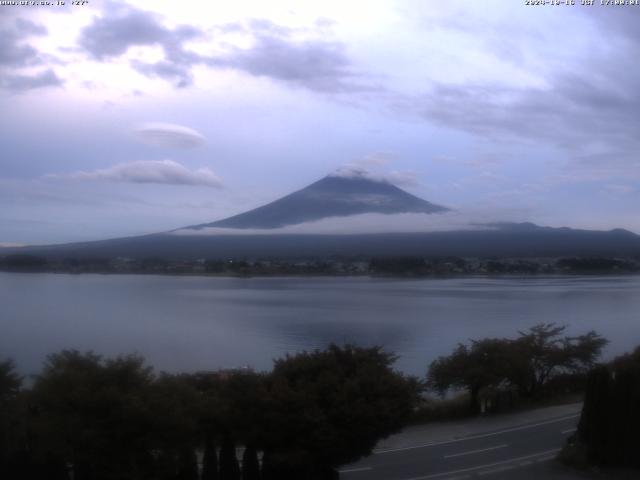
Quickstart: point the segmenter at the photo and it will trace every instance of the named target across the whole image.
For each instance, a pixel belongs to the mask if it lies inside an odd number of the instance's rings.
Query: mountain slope
[[[0,249],[0,256],[15,253],[39,255],[54,259],[77,258],[106,258],[125,257],[141,259],[155,257],[163,258],[167,260],[249,258],[324,258],[334,256],[359,256],[364,257],[410,255],[430,257],[452,256],[477,257],[632,256],[640,255],[640,236],[624,230],[596,231],[542,227],[531,224],[501,224],[493,229],[477,231],[460,231],[421,233],[367,234],[347,235],[293,235],[277,234],[223,235],[183,235],[161,234],[61,245]]]
[[[393,214],[398,213],[424,213],[428,214],[446,212],[447,208],[431,203],[413,195],[387,182],[374,180],[363,176],[345,176],[330,175],[302,189],[273,202],[250,211],[221,220],[186,228],[200,229],[208,227],[246,229],[253,228],[270,229],[328,218],[371,213]]]

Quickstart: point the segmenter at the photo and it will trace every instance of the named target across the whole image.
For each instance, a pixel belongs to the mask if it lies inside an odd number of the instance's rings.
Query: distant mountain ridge
[[[543,227],[518,224],[504,224],[504,228],[491,230],[414,233],[335,235],[248,234],[226,235],[175,235],[165,233],[100,241],[44,246],[0,249],[0,255],[17,253],[43,256],[54,259],[77,258],[108,258],[123,257],[139,259],[156,258],[176,260],[248,258],[301,259],[339,257],[410,256],[435,257],[455,256],[466,257],[551,257],[574,256],[640,256],[640,236],[624,230],[596,231]]]
[[[200,229],[209,227],[243,229],[255,228],[262,229],[273,229],[296,224],[315,221],[326,218],[348,216],[369,213],[393,214],[402,213],[422,213],[427,214],[448,212],[448,208],[434,204],[413,195],[386,181],[372,179],[364,176],[350,176],[330,175],[306,187],[268,204],[238,215],[214,222],[192,226],[187,228]]]

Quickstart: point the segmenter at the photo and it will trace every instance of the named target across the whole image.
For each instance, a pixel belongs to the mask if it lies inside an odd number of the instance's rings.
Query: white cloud
[[[409,170],[400,171],[394,170],[384,175],[384,178],[389,182],[397,186],[409,187],[416,186],[420,185],[417,172]]]
[[[417,173],[412,171],[398,171],[396,170],[388,172],[373,172],[363,166],[357,162],[345,164],[345,165],[339,168],[330,175],[333,176],[348,178],[362,178],[382,182],[386,182],[398,186],[402,186],[406,187],[415,186],[419,184]]]
[[[377,152],[371,154],[365,155],[351,162],[351,164],[359,166],[363,168],[384,166],[394,159],[394,155],[390,153],[386,152]]]
[[[241,229],[208,227],[200,229],[181,229],[170,233],[177,235],[246,235],[267,234],[271,235],[286,234],[317,234],[336,235],[359,234],[390,233],[459,231],[464,230],[486,230],[496,228],[489,225],[476,223],[469,215],[451,211],[439,214],[408,213],[387,215],[383,214],[366,214],[327,218],[312,222],[307,222],[275,229]]]
[[[159,161],[139,161],[118,164],[108,168],[85,172],[81,171],[68,174],[50,174],[45,178],[97,181],[105,181],[131,183],[143,183],[177,185],[203,186],[220,188],[222,183],[219,177],[209,168],[203,168],[196,170],[190,170],[181,164],[171,160],[163,160]]]
[[[174,148],[192,148],[200,146],[205,143],[205,138],[198,132],[190,128],[175,124],[155,122],[142,124],[135,128],[133,132],[136,138],[144,143],[155,146]]]

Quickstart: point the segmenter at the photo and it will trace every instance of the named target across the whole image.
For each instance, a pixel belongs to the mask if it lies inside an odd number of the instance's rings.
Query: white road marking
[[[505,448],[509,445],[506,444],[502,444],[497,446],[489,447],[482,449],[473,450],[444,456],[444,458],[451,458],[463,456],[468,455],[490,451],[498,449]]]
[[[367,467],[352,468],[350,469],[339,470],[339,473],[352,473],[357,472],[368,471],[372,470],[372,467],[367,466]]]
[[[489,475],[506,471],[516,468],[516,466],[512,465],[507,465],[509,466],[504,466],[495,468],[488,470],[483,471],[478,473],[479,476],[482,476]]]
[[[578,429],[576,428],[573,428],[569,429],[561,431],[561,434],[567,434],[575,432]]]
[[[404,480],[424,480],[455,475],[463,473],[487,469],[491,469],[491,468],[518,462],[536,457],[552,455],[558,453],[561,449],[557,449],[549,450],[506,460],[489,464],[482,465],[451,471],[438,473],[419,477],[414,477]],[[545,461],[554,457],[550,456],[544,458]]]
[[[471,440],[499,435],[512,432],[560,422],[574,418],[579,417],[580,413],[576,414],[538,423],[519,426],[485,434],[474,435],[462,438],[453,439],[439,442],[434,442],[412,446],[397,448],[378,450],[373,451],[373,455],[383,454],[401,451],[423,448]]]
[[[547,456],[535,459],[536,464],[537,463],[541,463],[552,460],[555,458],[555,455],[550,455],[548,456]]]

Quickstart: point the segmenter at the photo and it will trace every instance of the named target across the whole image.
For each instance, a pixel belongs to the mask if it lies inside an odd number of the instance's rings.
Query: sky
[[[54,2],[47,6],[2,1],[0,13],[0,245],[40,244],[92,240],[164,231],[224,218],[272,201],[340,169],[358,167],[430,201],[481,218],[593,229],[625,228],[640,234],[640,68],[638,64],[640,6],[626,5],[526,5],[525,1],[408,0],[292,1],[283,0],[187,1],[165,0]]]

